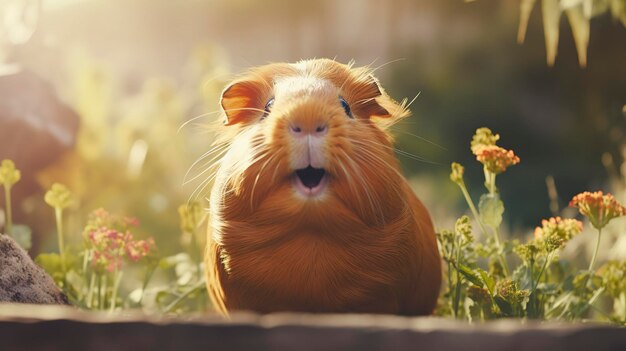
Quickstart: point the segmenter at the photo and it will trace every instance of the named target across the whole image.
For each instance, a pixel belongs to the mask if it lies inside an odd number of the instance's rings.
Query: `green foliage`
[[[504,212],[504,204],[500,199],[498,194],[483,194],[480,198],[478,207],[480,215],[480,220],[486,225],[492,228],[498,228],[502,221],[502,216]]]
[[[613,299],[613,310],[610,314],[610,321],[623,323],[626,315],[626,285],[623,280],[626,273],[626,262],[610,262],[598,272],[592,270],[597,248],[588,270],[579,270],[558,259],[558,253],[572,238],[581,233],[583,226],[579,220],[554,217],[542,221],[541,226],[536,228],[533,236],[524,243],[514,240],[502,241],[499,236],[505,206],[501,200],[495,182],[496,173],[489,166],[497,159],[520,160],[510,151],[503,153],[484,153],[496,147],[499,137],[486,128],[479,128],[472,141],[471,150],[483,165],[487,192],[480,197],[479,205],[476,209],[462,179],[464,167],[454,162],[452,166],[451,180],[458,185],[465,196],[469,207],[482,230],[482,236],[475,236],[468,217],[464,216],[457,220],[454,231],[444,230],[437,234],[441,255],[447,266],[447,289],[441,297],[437,313],[471,321],[507,317],[572,320],[584,318],[601,296],[607,296]],[[626,210],[609,194],[585,192],[576,196],[573,202],[588,219],[595,213],[611,213],[613,218],[626,214]],[[511,272],[508,267],[512,261],[516,264]],[[511,257],[512,252],[516,254],[517,258]],[[480,268],[486,264],[487,270]]]
[[[159,258],[156,252],[156,247],[153,239],[135,239],[131,232],[140,224],[135,218],[112,214],[102,209],[97,209],[90,214],[82,233],[83,242],[76,246],[63,249],[62,238],[59,243],[59,253],[40,254],[35,258],[36,263],[46,270],[75,306],[89,310],[108,310],[112,312],[120,309],[133,308],[140,308],[148,312],[159,313],[176,313],[205,311],[209,307],[205,284],[201,251],[196,239],[188,247],[188,251],[171,256]],[[190,235],[197,236],[197,231],[204,219],[199,203],[193,202],[180,207],[179,213],[182,231],[191,231]],[[46,201],[57,213],[71,203],[71,194],[65,186],[56,183],[46,194]],[[62,216],[57,216],[57,228],[62,228]]]

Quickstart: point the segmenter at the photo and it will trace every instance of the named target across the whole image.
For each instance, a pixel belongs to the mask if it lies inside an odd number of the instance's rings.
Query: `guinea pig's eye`
[[[344,110],[347,116],[348,116],[351,118],[353,118],[353,116],[349,105],[344,98],[340,96],[339,99],[340,103]]]
[[[274,103],[274,96],[267,101],[267,102],[264,108],[264,112],[265,111],[261,119],[263,119],[269,114]]]

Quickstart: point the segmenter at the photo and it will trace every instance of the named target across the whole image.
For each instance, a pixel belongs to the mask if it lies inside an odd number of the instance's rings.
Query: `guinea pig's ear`
[[[221,105],[226,117],[224,125],[232,125],[248,121],[259,115],[262,108],[262,101],[264,88],[264,84],[258,80],[242,78],[234,81],[224,89],[221,99]]]
[[[356,90],[359,92],[360,97],[355,108],[358,115],[370,118],[372,117],[385,118],[391,117],[391,115],[387,109],[383,106],[382,106],[378,100],[383,96],[383,94],[377,80],[372,76],[370,75],[366,81],[360,83]]]
[[[355,75],[359,77],[352,86],[353,91],[357,102],[354,108],[357,114],[364,117],[391,120],[396,120],[405,117],[409,114],[403,104],[399,104],[386,94],[379,84],[378,80],[364,68],[359,73],[358,68]]]

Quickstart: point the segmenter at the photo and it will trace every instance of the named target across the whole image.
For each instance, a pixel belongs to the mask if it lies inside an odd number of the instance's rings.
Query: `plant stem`
[[[550,251],[546,257],[546,259],[542,267],[536,280],[536,282],[533,278],[533,284],[531,294],[534,293],[545,270],[551,261],[552,259],[553,253],[556,251]]]
[[[102,281],[101,277],[102,278],[100,273],[98,273],[96,278],[98,286],[97,287],[97,295],[98,309],[102,309]]]
[[[59,207],[55,207],[55,213],[57,232],[58,243],[61,260],[62,269],[65,274],[66,271],[64,248],[63,231],[62,214],[63,210]]]
[[[626,296],[624,292],[623,291],[620,295],[620,299],[623,307],[624,309],[622,317],[623,318],[621,319],[626,321]]]
[[[458,311],[460,299],[461,287],[460,281],[461,279],[460,273],[458,267],[460,264],[460,254],[461,250],[460,245],[460,237],[458,234],[454,241],[456,249],[456,259],[455,259],[457,267],[456,270],[456,279],[455,292],[453,308],[454,317],[458,319]]]
[[[88,291],[86,304],[89,309],[91,309],[93,306],[93,295],[95,288],[95,281],[96,275],[92,272],[90,280],[89,289]]]
[[[588,271],[592,272],[593,267],[595,263],[598,251],[599,251],[599,247],[601,238],[601,234],[602,228],[599,228],[598,231],[598,235],[594,252],[589,266]]]
[[[499,232],[498,228],[493,228],[494,234],[494,238],[495,242],[498,252],[498,259],[499,257],[501,263],[504,270],[505,276],[507,277],[510,275],[508,265],[505,257],[503,251],[502,246],[500,241]]]
[[[4,184],[5,193],[6,211],[7,218],[6,227],[6,233],[4,234],[11,235],[12,231],[12,216],[11,195],[11,186],[7,184]]]
[[[143,281],[141,295],[138,304],[141,305],[144,297],[145,295],[145,291],[156,269],[156,267],[152,264],[148,267],[148,271],[147,271]]]
[[[533,278],[532,267],[533,263],[531,261],[531,272],[530,276],[532,280],[531,291],[530,296],[531,300],[530,307],[530,312],[531,310],[533,315],[529,316],[533,318],[538,317],[536,308],[537,302],[537,298],[535,293],[542,276],[545,270],[548,266],[552,260],[553,255],[555,251],[553,250],[548,253],[536,280]]]
[[[531,318],[535,316],[536,311],[535,310],[536,301],[536,297],[534,294],[534,286],[533,288],[531,283],[531,292],[529,296],[529,301],[527,310],[527,315],[531,317]],[[529,260],[529,274],[534,284],[533,274],[534,276],[534,259],[530,259],[532,260]]]
[[[460,295],[461,289],[460,278],[461,280],[460,274],[458,268],[456,271],[456,280],[455,291],[455,295],[453,303],[453,310],[454,318],[458,318],[458,310],[460,302]]]
[[[113,287],[112,295],[110,305],[110,313],[114,312],[114,311],[116,304],[117,295],[119,287],[123,272],[120,272],[116,270],[114,274],[115,279]]]
[[[452,296],[454,295],[452,293],[453,289],[452,280],[452,276],[451,272],[452,266],[449,260],[447,261],[448,271],[447,269],[448,274],[446,274],[447,276],[448,282],[448,286],[449,298],[450,298],[449,302],[450,306],[450,310],[453,311],[454,309]],[[455,316],[454,316],[455,318],[457,317]]]
[[[199,282],[184,293],[181,295],[166,307],[164,311],[166,313],[170,312],[175,306],[192,293],[197,289],[203,287],[204,287],[205,283],[204,281],[199,281]]]
[[[464,183],[465,182],[460,182],[459,186],[466,201],[475,219],[482,231],[484,235],[487,235],[487,232],[481,221],[477,210],[474,204]]]
[[[494,195],[496,191],[495,181],[496,177],[496,174],[489,171],[485,169],[485,175],[486,181],[488,185],[488,190],[490,194],[490,195]]]

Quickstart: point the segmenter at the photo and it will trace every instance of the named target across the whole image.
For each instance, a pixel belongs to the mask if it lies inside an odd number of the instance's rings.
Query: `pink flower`
[[[122,220],[122,221],[126,226],[137,227],[140,225],[140,221],[137,218],[133,217],[124,217]]]
[[[139,220],[133,217],[124,217],[111,214],[102,209],[97,209],[91,213],[88,223],[84,231],[88,246],[91,248],[92,254],[91,261],[94,268],[111,272],[121,269],[125,260],[136,261],[148,255],[155,245],[152,238],[145,240],[135,240],[129,228],[139,226]]]

